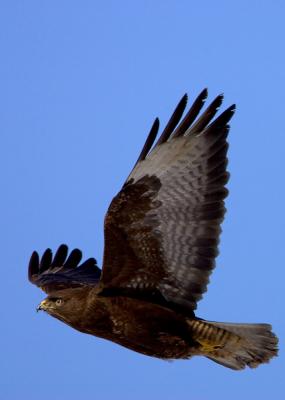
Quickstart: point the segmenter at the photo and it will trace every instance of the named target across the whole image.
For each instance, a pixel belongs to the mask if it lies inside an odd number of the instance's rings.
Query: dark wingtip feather
[[[68,246],[65,244],[61,244],[58,248],[57,252],[66,253],[68,252]]]
[[[233,104],[224,111],[207,127],[207,131],[211,131],[213,129],[222,128],[220,127],[226,126],[233,116],[236,110],[236,106],[237,105]]]
[[[205,100],[208,96],[208,89],[206,88],[204,88],[200,94],[199,96],[203,97]]]
[[[156,117],[153,124],[152,129],[153,130],[157,133],[159,128],[159,122],[160,124],[159,119],[160,118]]]
[[[194,121],[198,115],[203,106],[208,95],[208,91],[206,87],[198,96],[192,105],[184,118],[174,131],[171,138],[175,138],[183,135],[190,126]]]
[[[209,106],[208,109],[209,110],[217,111],[218,109],[221,105],[224,99],[224,94],[222,93],[218,95],[212,102]]]
[[[82,254],[81,250],[80,250],[76,248],[72,250],[67,260],[64,265],[64,268],[73,268],[77,267],[82,258]]]
[[[52,252],[50,248],[47,248],[44,253],[42,257],[41,258],[39,268],[39,272],[41,273],[48,269],[50,267],[52,260]]]
[[[63,265],[66,259],[68,252],[68,246],[64,244],[63,244],[59,246],[57,250],[51,265],[52,268],[56,267],[61,266]]]
[[[231,111],[233,116],[235,112],[237,107],[236,108],[236,104],[232,104],[230,107],[229,106],[227,110]]]
[[[215,115],[217,112],[222,103],[224,98],[223,94],[221,94],[216,97],[194,124],[191,128],[191,132],[200,132],[205,128]]]
[[[97,263],[96,259],[92,257],[93,258],[90,258],[84,261],[80,266],[81,270],[83,268],[88,268],[93,267],[97,265]]]
[[[156,146],[157,146],[165,142],[166,142],[173,132],[180,120],[186,107],[188,99],[188,97],[187,93],[185,93],[179,102],[168,122],[165,128],[156,144]]]
[[[35,250],[31,255],[28,268],[28,278],[31,282],[33,281],[32,276],[38,274],[39,270],[39,255]]]
[[[156,138],[159,128],[159,120],[160,119],[156,118],[147,137],[146,141],[140,154],[135,164],[135,165],[140,161],[144,160],[146,156],[151,148]]]
[[[198,103],[202,103],[202,105],[204,104],[208,96],[208,88],[204,88],[197,97],[193,104]]]

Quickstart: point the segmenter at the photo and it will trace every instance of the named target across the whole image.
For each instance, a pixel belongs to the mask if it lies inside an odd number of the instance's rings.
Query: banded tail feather
[[[203,355],[215,362],[232,369],[237,370],[242,370],[247,366],[251,368],[255,368],[261,364],[269,362],[272,357],[277,356],[278,350],[277,345],[279,340],[271,330],[271,325],[267,324],[230,323],[206,321],[202,320],[191,320],[189,323],[192,335],[196,342],[200,344],[199,350],[201,355]]]

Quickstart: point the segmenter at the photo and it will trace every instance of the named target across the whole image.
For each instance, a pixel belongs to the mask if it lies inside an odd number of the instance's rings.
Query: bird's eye
[[[55,302],[56,306],[61,306],[63,304],[63,300],[59,298],[58,299],[57,298]]]

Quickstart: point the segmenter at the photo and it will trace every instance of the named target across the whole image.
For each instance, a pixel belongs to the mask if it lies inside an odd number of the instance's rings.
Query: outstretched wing
[[[48,248],[40,259],[37,252],[33,252],[29,264],[28,275],[30,282],[36,285],[47,293],[57,290],[82,286],[88,286],[97,284],[100,278],[101,271],[98,267],[94,258],[90,258],[81,264],[79,266],[82,256],[82,252],[78,249],[73,249],[68,257],[68,247],[65,245],[61,245],[53,258],[52,251]]]
[[[111,203],[105,219],[105,243],[103,267],[101,280],[105,293],[112,292],[160,298],[170,303],[179,305],[192,310],[196,308],[196,303],[202,296],[209,281],[209,276],[215,265],[215,258],[218,253],[219,236],[221,231],[220,227],[225,212],[224,199],[227,195],[226,184],[230,175],[226,172],[228,144],[226,140],[229,129],[228,123],[234,113],[235,105],[231,106],[212,122],[213,118],[222,102],[223,96],[218,96],[209,106],[200,117],[196,119],[207,96],[206,88],[198,97],[182,121],[178,124],[186,106],[187,96],[183,97],[157,142],[153,147],[158,128],[158,120],[155,121],[139,158],[122,189]]]

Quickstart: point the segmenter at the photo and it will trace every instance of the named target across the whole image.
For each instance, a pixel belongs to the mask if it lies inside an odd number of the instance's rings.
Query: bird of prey
[[[217,96],[204,112],[199,115],[207,96],[205,88],[182,119],[187,102],[187,95],[183,96],[158,140],[159,120],[155,120],[146,141],[135,165],[120,191],[113,199],[105,216],[104,227],[105,244],[102,271],[93,257],[80,264],[82,256],[80,249],[75,249],[68,255],[67,245],[61,245],[54,256],[48,248],[40,258],[37,252],[33,252],[29,265],[29,280],[49,295],[38,305],[38,310],[43,310],[79,331],[112,341],[142,354],[163,359],[188,359],[195,355],[202,355],[226,367],[236,370],[256,367],[277,355],[277,339],[269,324],[227,323],[202,320],[194,315],[197,304],[206,290],[210,275],[215,266],[222,221],[225,213],[224,199],[227,195],[226,185],[228,181],[227,160],[229,122],[235,112],[235,105],[231,106],[214,119],[223,99],[222,95]]]

